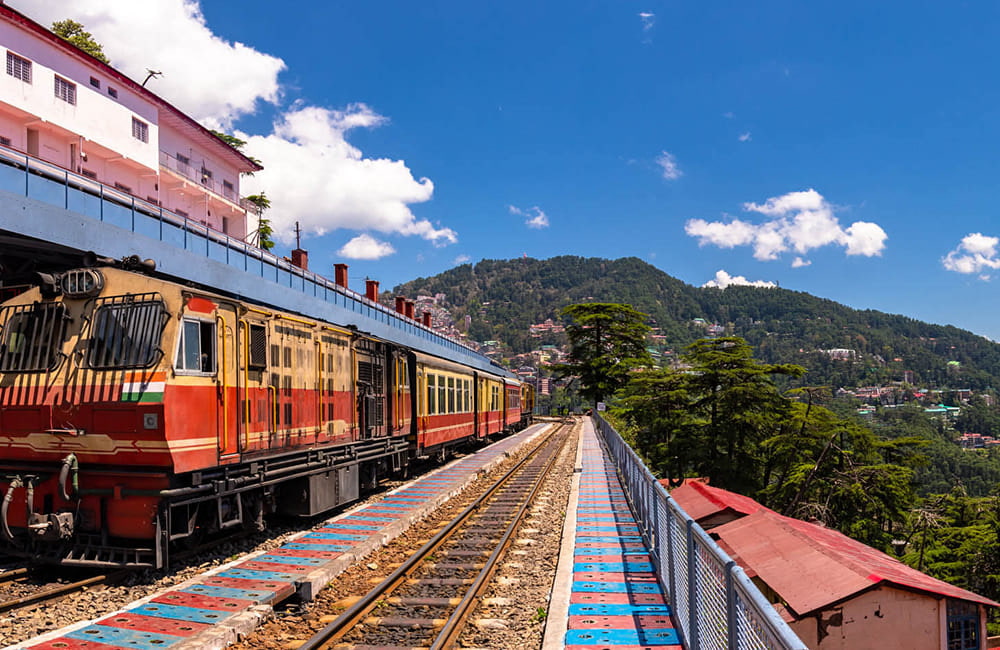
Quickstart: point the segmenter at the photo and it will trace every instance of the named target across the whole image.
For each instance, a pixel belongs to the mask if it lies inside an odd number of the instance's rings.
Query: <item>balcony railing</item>
[[[182,160],[165,152],[160,151],[160,165],[174,172],[203,187],[208,191],[221,197],[245,209],[256,210],[248,206],[243,198],[238,196],[233,186],[224,182],[219,182],[214,179],[211,172],[202,168],[197,168],[188,161]]]

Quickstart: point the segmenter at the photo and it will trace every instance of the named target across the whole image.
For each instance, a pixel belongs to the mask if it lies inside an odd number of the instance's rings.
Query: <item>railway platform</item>
[[[413,482],[378,501],[357,507],[326,522],[323,526],[294,537],[277,549],[248,556],[214,569],[201,576],[130,605],[127,609],[89,621],[79,623],[8,647],[3,650],[101,650],[170,648],[174,650],[205,650],[225,647],[246,635],[271,615],[272,606],[297,592],[307,600],[353,563],[392,539],[461,490],[481,472],[498,464],[513,450],[535,439],[549,424],[537,424],[504,439],[475,454],[464,457]]]
[[[567,512],[559,565],[548,620],[543,650],[653,650],[683,650],[666,592],[658,579],[648,546],[643,538],[612,459],[602,445],[591,421],[586,418],[580,439],[574,483]]]

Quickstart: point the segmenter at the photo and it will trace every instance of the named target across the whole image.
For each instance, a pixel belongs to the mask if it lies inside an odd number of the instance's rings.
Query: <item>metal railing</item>
[[[0,146],[0,189],[17,194],[146,236],[236,268],[369,318],[452,351],[482,357],[480,353],[458,340],[431,330],[415,319],[408,318],[383,305],[317,274],[293,265],[285,259],[154,204],[86,177],[4,146]]]
[[[208,191],[233,203],[243,206],[243,197],[237,196],[234,186],[223,182],[217,182],[213,177],[211,172],[202,167],[197,168],[188,161],[182,160],[165,152],[161,151],[159,157],[161,166],[174,172],[203,187]]]
[[[594,418],[596,426],[615,463],[641,532],[646,540],[661,582],[668,590],[674,619],[685,648],[692,650],[806,650],[806,646],[788,626],[745,573],[690,516],[681,509],[654,477],[639,457],[606,420],[599,415]]]

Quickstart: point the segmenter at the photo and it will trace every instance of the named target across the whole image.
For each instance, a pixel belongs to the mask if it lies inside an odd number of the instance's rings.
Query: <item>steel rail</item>
[[[26,596],[6,601],[0,603],[0,612],[4,612],[19,609],[33,604],[40,603],[56,599],[91,586],[108,584],[116,581],[128,574],[127,570],[103,575],[96,576],[65,585],[61,585]]]
[[[299,646],[297,650],[320,650],[340,640],[360,623],[366,621],[365,617],[383,601],[386,596],[394,591],[401,585],[438,549],[444,544],[491,499],[511,482],[545,447],[557,434],[565,429],[564,425],[554,429],[521,460],[426,543],[389,576],[348,608],[333,621]],[[488,582],[480,572],[480,578],[472,582],[481,591]],[[502,554],[494,550],[484,570],[492,563],[497,563]],[[459,620],[453,614],[444,625],[448,626]],[[465,615],[473,599],[463,609]],[[510,534],[505,534],[504,541],[509,542]],[[531,495],[537,494],[537,489],[533,489]]]
[[[9,582],[20,578],[25,577],[31,573],[33,569],[27,567],[23,567],[6,571],[0,572],[0,583]]]

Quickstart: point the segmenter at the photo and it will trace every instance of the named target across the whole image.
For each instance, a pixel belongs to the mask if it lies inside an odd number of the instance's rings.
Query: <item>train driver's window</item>
[[[182,322],[175,365],[175,369],[181,372],[188,373],[209,374],[215,372],[216,368],[215,323],[185,318]]]

